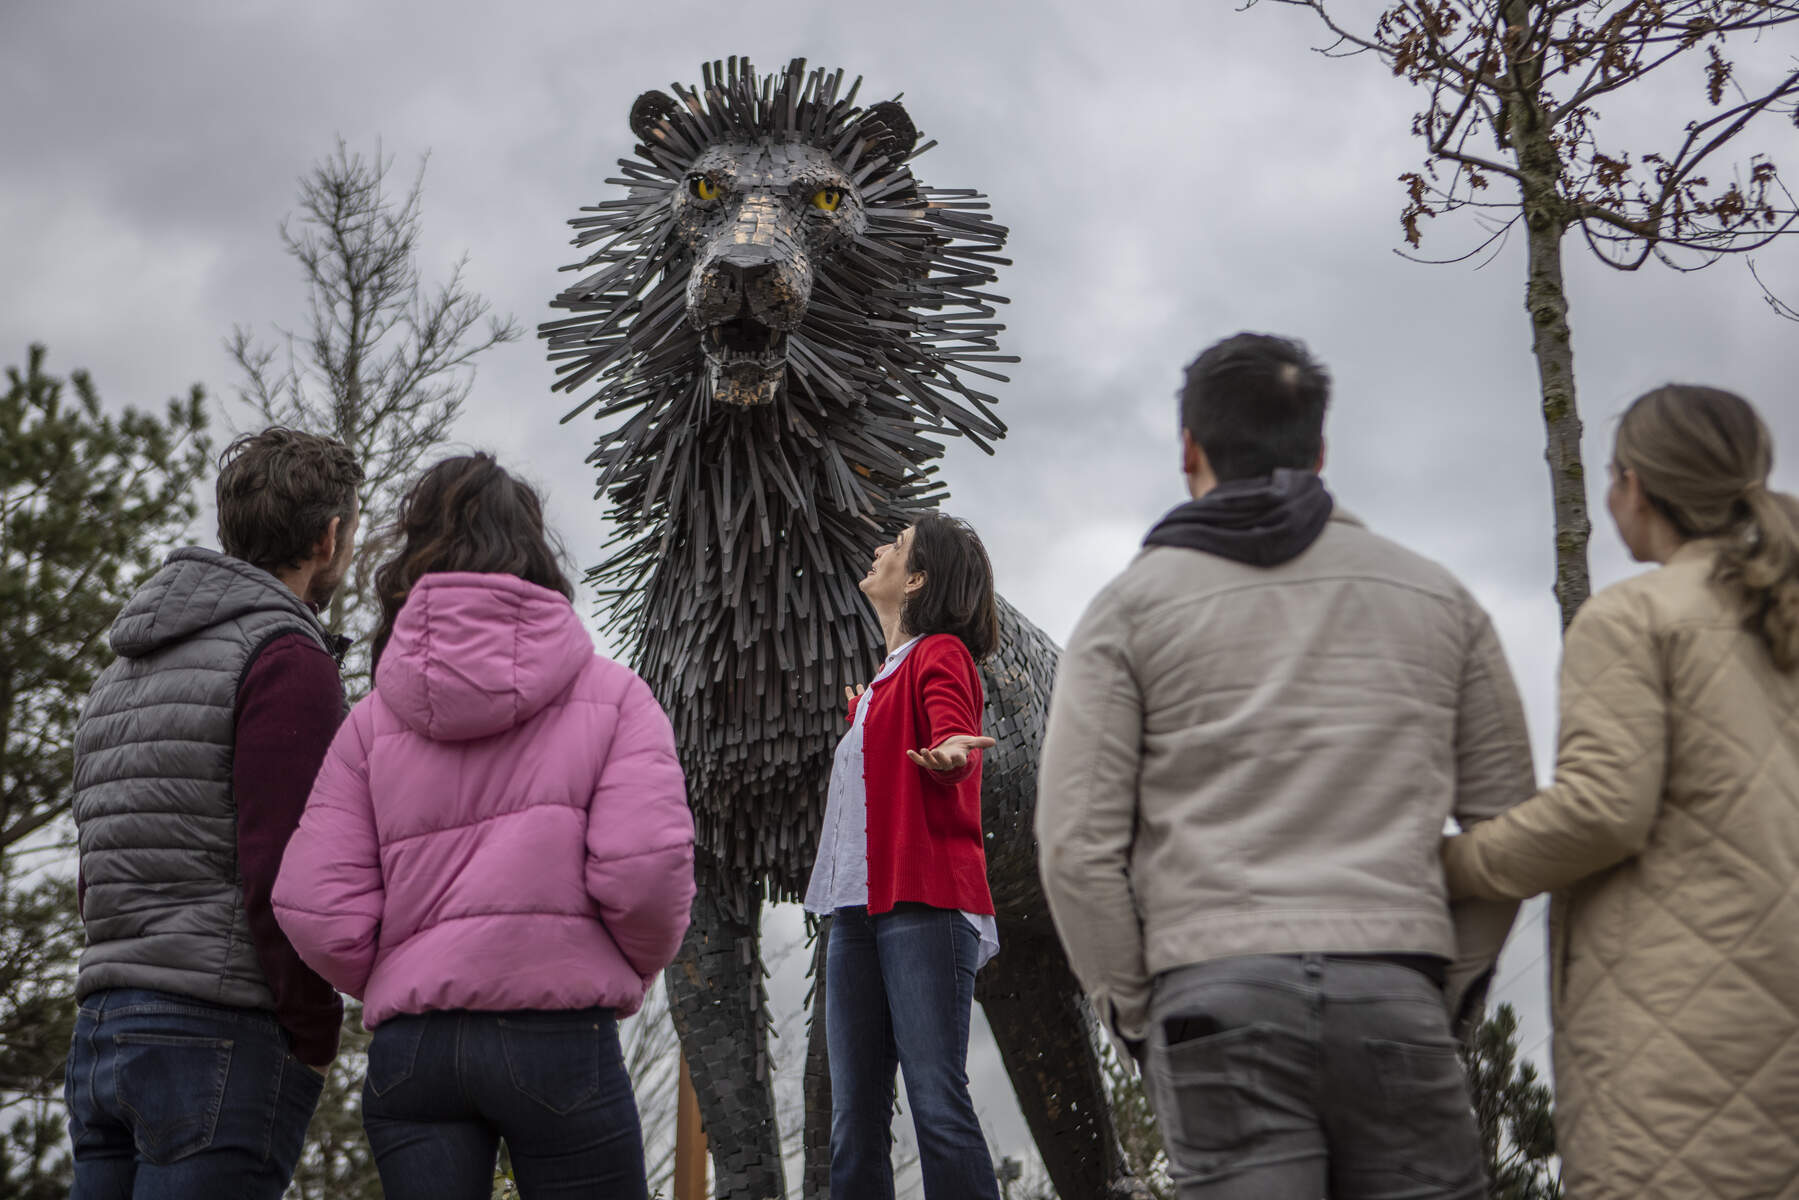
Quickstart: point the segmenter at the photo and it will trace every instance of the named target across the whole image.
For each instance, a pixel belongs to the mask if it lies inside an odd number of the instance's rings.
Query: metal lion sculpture
[[[876,546],[944,498],[933,478],[946,436],[965,436],[987,450],[1006,430],[970,377],[1002,380],[992,285],[1006,236],[977,192],[926,187],[908,165],[925,147],[897,100],[858,107],[840,72],[807,71],[803,59],[768,77],[735,58],[704,67],[702,87],[645,92],[629,113],[637,157],[621,159],[623,195],[583,210],[574,244],[592,249],[554,305],[575,315],[542,326],[563,392],[594,388],[575,410],[611,420],[591,457],[616,530],[607,559],[588,574],[606,600],[608,623],[674,721],[699,835],[699,893],[690,935],[665,979],[712,1151],[718,1196],[753,1200],[786,1195],[770,1075],[758,926],[761,903],[802,895],[821,827],[833,749],[843,730],[842,687],[871,677],[885,643],[857,587]],[[1057,648],[1002,601],[1002,649],[985,665],[986,731],[1000,743],[985,756],[983,814],[1003,951],[977,979],[977,993],[1052,1181],[1066,1200],[1133,1194],[1110,1120],[1090,1017],[1054,935],[1037,881],[1031,825],[1037,763]],[[818,938],[806,1080],[805,1196],[828,1192],[829,1083],[823,1056],[823,957],[828,922]]]

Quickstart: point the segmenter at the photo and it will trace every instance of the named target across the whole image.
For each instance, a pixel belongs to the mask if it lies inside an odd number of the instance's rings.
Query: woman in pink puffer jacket
[[[284,858],[273,899],[280,924],[304,960],[338,988],[364,1001],[364,1020],[373,1033],[363,1099],[365,1125],[389,1200],[489,1195],[499,1138],[506,1138],[521,1193],[645,1197],[641,1126],[618,1044],[617,1019],[632,1014],[682,941],[694,893],[691,819],[669,721],[635,673],[595,652],[545,534],[538,497],[484,454],[445,460],[426,473],[401,505],[399,552],[376,574],[383,618],[375,639],[375,690],[354,708],[332,745]]]

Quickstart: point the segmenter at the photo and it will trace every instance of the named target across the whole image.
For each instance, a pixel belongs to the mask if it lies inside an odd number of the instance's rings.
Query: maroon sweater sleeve
[[[278,925],[270,900],[285,848],[299,822],[314,779],[343,717],[343,689],[337,666],[331,656],[302,633],[275,638],[258,653],[238,693],[233,777],[239,866],[249,927],[265,976],[274,997],[276,1017],[291,1036],[294,1055],[308,1065],[325,1066],[336,1056],[343,1005],[334,988],[304,964]]]

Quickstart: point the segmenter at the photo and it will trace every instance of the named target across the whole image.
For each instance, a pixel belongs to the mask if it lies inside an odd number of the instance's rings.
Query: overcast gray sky
[[[614,194],[603,181],[632,143],[624,116],[639,91],[698,79],[701,60],[745,53],[766,70],[797,55],[865,77],[865,100],[901,93],[923,135],[941,142],[915,168],[929,183],[983,188],[1011,232],[1006,347],[1024,360],[998,394],[1012,433],[993,456],[953,446],[943,471],[957,511],[985,533],[1004,594],[1058,640],[1163,510],[1180,500],[1173,394],[1182,364],[1213,339],[1247,328],[1303,336],[1335,374],[1327,479],[1341,501],[1382,531],[1451,566],[1494,613],[1527,699],[1541,770],[1549,765],[1557,652],[1548,492],[1517,243],[1484,268],[1416,265],[1397,258],[1400,173],[1417,167],[1412,94],[1372,61],[1325,62],[1307,14],[1265,5],[1242,14],[1221,0],[850,5],[774,0],[751,5],[572,3],[100,3],[0,0],[0,352],[19,363],[30,341],[48,343],[52,370],[88,367],[108,402],[156,405],[198,379],[224,399],[235,381],[221,343],[233,324],[297,323],[302,283],[275,236],[301,173],[342,135],[354,150],[383,145],[405,175],[426,149],[426,277],[468,252],[468,282],[529,327],[548,317],[576,208]],[[1775,480],[1799,489],[1798,326],[1772,316],[1739,262],[1684,277],[1657,268],[1623,276],[1589,265],[1570,241],[1570,300],[1591,477],[1601,482],[1613,418],[1634,394],[1674,378],[1732,387],[1757,402],[1786,452]],[[584,459],[593,431],[584,420],[564,429],[540,344],[530,338],[485,356],[460,436],[542,483],[575,558],[591,564],[604,533]],[[1526,1045],[1542,1053],[1541,927],[1531,921],[1507,956],[1501,993],[1527,1010]],[[1011,1153],[1027,1140],[990,1041],[979,1043],[970,1069],[993,1142]],[[1594,483],[1594,578],[1601,585],[1630,573]],[[1675,80],[1633,106],[1639,121],[1675,120],[1698,84]],[[1450,258],[1479,239],[1465,217],[1432,225],[1425,250]],[[1799,242],[1761,257],[1764,278],[1799,296]],[[781,1016],[798,1015],[803,954],[793,954],[771,989]],[[791,939],[797,919],[779,913],[770,939]]]

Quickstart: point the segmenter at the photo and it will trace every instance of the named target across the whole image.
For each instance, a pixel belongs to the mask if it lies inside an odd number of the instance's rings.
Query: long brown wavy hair
[[[1745,610],[1745,627],[1763,640],[1781,671],[1799,668],[1799,498],[1769,489],[1767,482],[1773,459],[1772,435],[1753,407],[1734,393],[1709,387],[1670,384],[1634,400],[1619,423],[1614,454],[1617,465],[1635,472],[1649,501],[1684,538],[1720,538],[1721,547],[1713,578],[1738,594]]]
[[[561,569],[558,554],[544,523],[541,499],[533,488],[508,474],[488,453],[447,458],[427,470],[402,500],[389,538],[400,547],[377,571],[374,580],[382,614],[372,644],[373,662],[378,664],[397,617],[415,583],[425,574],[445,572],[508,574],[574,598],[574,588]]]

